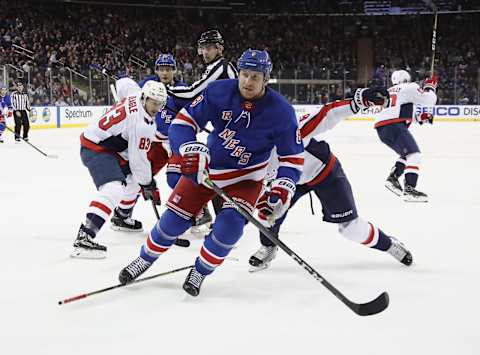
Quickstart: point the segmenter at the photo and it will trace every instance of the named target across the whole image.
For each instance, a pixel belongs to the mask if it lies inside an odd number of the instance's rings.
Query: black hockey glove
[[[154,201],[155,204],[160,205],[161,201],[160,198],[160,194],[155,181],[153,178],[152,180],[149,184],[145,185],[140,185],[141,189],[142,196],[143,196],[145,200],[150,200]]]
[[[354,96],[350,104],[353,113],[357,113],[361,110],[373,106],[381,106],[386,107],[389,101],[390,97],[388,91],[384,88],[364,88],[362,89],[357,89],[354,94]]]

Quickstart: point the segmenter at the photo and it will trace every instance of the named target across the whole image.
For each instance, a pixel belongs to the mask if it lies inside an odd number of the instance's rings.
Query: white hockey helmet
[[[167,101],[167,96],[168,96],[166,88],[164,84],[160,82],[149,80],[144,85],[141,92],[142,92],[142,98],[144,99],[149,98],[151,99],[162,103],[162,107],[164,107]]]
[[[397,70],[392,73],[391,78],[393,85],[397,85],[403,83],[407,83],[411,81],[411,77],[409,73],[405,70]]]

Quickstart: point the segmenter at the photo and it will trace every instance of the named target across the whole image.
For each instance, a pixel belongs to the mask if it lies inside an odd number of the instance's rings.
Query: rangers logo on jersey
[[[232,115],[232,111],[230,110],[226,111],[222,111],[222,115],[221,119],[227,121],[229,121],[231,119]]]

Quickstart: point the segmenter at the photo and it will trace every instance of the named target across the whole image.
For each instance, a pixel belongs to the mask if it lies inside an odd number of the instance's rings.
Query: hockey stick
[[[363,316],[373,315],[381,312],[387,308],[389,303],[389,297],[386,291],[384,292],[375,299],[366,303],[355,303],[350,300],[324,278],[306,262],[286,245],[270,230],[263,225],[246,210],[238,204],[213,182],[209,179],[205,179],[204,185],[212,189],[221,197],[230,204],[245,218],[254,225],[272,242],[279,247],[292,258],[311,275],[332,293],[349,308],[358,315]]]
[[[431,48],[432,50],[432,58],[430,70],[430,77],[433,77],[434,73],[435,51],[436,53],[436,35],[437,27],[438,13],[435,7],[434,10],[434,22],[432,36]]]
[[[161,273],[146,277],[135,280],[127,284],[119,284],[98,290],[87,293],[82,294],[62,300],[58,301],[58,305],[61,305],[83,299],[93,295],[102,293],[118,288],[134,284],[153,279],[158,277],[167,275],[182,271],[188,269],[192,268],[194,265],[187,266]]]
[[[7,126],[5,126],[7,129],[8,130],[14,134],[16,138],[22,139],[23,141],[39,152],[46,157],[51,158],[58,158],[58,155],[52,154],[48,154],[44,152],[34,145],[27,140],[26,140],[22,137],[18,135],[11,129]]]
[[[178,238],[177,238],[174,244],[181,247],[189,247],[190,245],[190,241],[186,239]],[[152,206],[156,216],[157,220],[161,219],[160,218],[159,214],[154,201],[152,199]]]

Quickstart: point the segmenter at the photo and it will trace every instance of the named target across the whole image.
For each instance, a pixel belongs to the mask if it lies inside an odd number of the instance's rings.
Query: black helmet
[[[207,31],[202,33],[197,43],[198,46],[204,46],[210,44],[217,44],[217,43],[223,46],[224,45],[224,41],[222,36],[218,30],[209,30]]]

